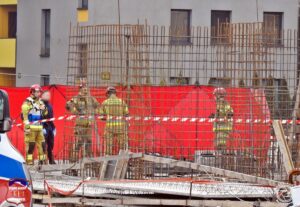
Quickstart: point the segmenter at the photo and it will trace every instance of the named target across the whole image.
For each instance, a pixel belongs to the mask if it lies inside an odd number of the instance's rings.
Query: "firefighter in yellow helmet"
[[[33,84],[30,89],[30,95],[23,103],[21,108],[22,110],[22,117],[24,125],[26,153],[26,164],[33,164],[34,162],[33,154],[36,144],[38,151],[38,156],[39,164],[43,164],[46,159],[45,150],[46,152],[46,146],[44,137],[43,132],[43,128],[42,124],[37,121],[42,120],[43,116],[47,115],[47,110],[44,104],[40,99],[41,93],[41,87],[37,84]]]
[[[226,90],[223,88],[216,88],[213,93],[216,99],[216,113],[211,116],[217,119],[215,121],[213,126],[213,130],[215,134],[215,148],[223,154],[226,149],[227,142],[233,129],[233,120],[232,122],[233,114],[233,110],[229,103],[225,100],[226,94]]]
[[[84,150],[81,154],[86,157],[92,157],[92,121],[89,117],[93,116],[98,113],[100,103],[96,99],[96,98],[90,95],[86,82],[82,82],[79,87],[79,93],[68,101],[67,101],[66,105],[66,109],[73,114],[77,116],[75,123],[74,133],[75,137],[74,143],[71,144],[70,155],[70,161],[73,162],[77,161],[79,158],[79,154],[80,150]]]
[[[113,87],[107,87],[106,93],[107,99],[103,101],[103,102],[100,108],[100,115],[104,117],[103,119],[106,120],[105,130],[104,134],[105,142],[105,155],[112,155],[116,149],[122,150],[120,149],[127,150],[128,148],[128,140],[127,123],[125,118],[129,115],[128,107],[126,103],[121,99],[116,96],[117,90]],[[113,149],[113,144],[116,138],[117,144],[118,142],[118,147]]]

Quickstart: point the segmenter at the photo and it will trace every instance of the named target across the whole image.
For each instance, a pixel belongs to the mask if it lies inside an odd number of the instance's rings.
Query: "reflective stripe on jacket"
[[[126,120],[124,119],[115,119],[115,117],[123,117],[128,116],[129,112],[127,104],[121,99],[116,96],[117,95],[112,94],[109,98],[104,101],[103,102],[100,108],[100,114],[106,116],[106,126],[109,127],[118,126],[122,126],[126,124]]]
[[[30,127],[30,129],[37,130],[41,130],[42,128],[42,127],[41,123],[37,122],[38,123],[31,123],[29,122],[33,122],[38,121],[43,119],[43,114],[47,114],[47,112],[45,109],[44,112],[41,108],[41,105],[43,105],[43,103],[40,99],[36,100],[35,101],[32,97],[28,97],[22,105],[22,112],[23,120],[24,124],[28,126],[29,125]],[[29,124],[30,123],[30,125]]]

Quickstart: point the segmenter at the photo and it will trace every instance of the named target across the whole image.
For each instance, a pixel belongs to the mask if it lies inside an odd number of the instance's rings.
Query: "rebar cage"
[[[272,125],[272,120],[282,120],[296,166],[299,161],[297,123],[297,110],[299,106],[299,96],[297,92],[299,80],[298,57],[298,32],[293,30],[277,31],[272,26],[261,23],[242,23],[234,24],[224,23],[215,28],[203,27],[191,27],[184,37],[181,28],[170,28],[162,26],[136,25],[114,25],[76,26],[70,28],[67,81],[68,89],[66,98],[70,99],[78,94],[80,84],[84,81],[88,88],[87,99],[94,97],[100,105],[106,98],[106,87],[113,86],[117,89],[117,96],[127,104],[130,116],[123,117],[127,126],[128,144],[125,148],[133,152],[141,152],[191,161],[259,176],[280,180],[286,179],[286,173],[283,167],[282,157]],[[92,156],[103,156],[107,152],[105,148],[107,140],[105,135],[107,120],[102,121],[96,109],[88,111],[80,116],[89,117],[92,132],[85,134],[87,138],[92,140],[91,144]],[[166,165],[155,165],[144,162],[133,162],[130,166],[131,172],[139,178],[169,176],[174,172],[180,174],[179,169],[172,169]],[[69,160],[70,152],[75,142],[76,121],[66,119],[65,124],[65,144],[63,152],[65,160]],[[217,88],[224,88],[226,92],[225,101],[232,109],[232,116],[217,117],[217,99],[213,91]],[[230,123],[232,127],[222,135],[218,134],[219,121]],[[217,136],[225,136],[225,146],[220,150],[216,143]],[[117,135],[113,140],[113,154],[118,154],[120,147]],[[77,149],[78,159],[87,155],[83,147]]]

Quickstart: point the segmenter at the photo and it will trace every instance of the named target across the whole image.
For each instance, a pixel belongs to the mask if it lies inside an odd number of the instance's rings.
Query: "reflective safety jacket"
[[[100,115],[105,116],[106,116],[106,127],[113,127],[124,126],[126,123],[125,117],[129,115],[129,112],[127,104],[121,99],[116,96],[117,95],[112,94],[109,98],[104,101],[103,102],[100,108]]]
[[[43,119],[43,116],[47,115],[47,109],[42,110],[41,107],[41,106],[45,104],[39,99],[33,99],[32,97],[28,97],[24,102],[22,105],[22,112],[23,122],[24,124],[26,129],[38,130],[42,130],[42,124],[37,122],[38,123],[30,123],[33,122],[38,121]]]
[[[82,116],[91,116],[97,114],[98,114],[99,106],[100,105],[96,98],[92,96],[86,96],[78,95],[76,96],[75,96],[66,103],[66,109],[72,113],[72,114]],[[89,118],[81,117],[77,117],[76,121],[76,125],[84,126],[88,126],[91,124],[91,120]]]
[[[216,120],[214,123],[213,130],[214,132],[223,131],[232,131],[233,129],[233,120],[232,122],[233,114],[233,110],[229,103],[226,101],[217,101],[216,112],[215,116]]]

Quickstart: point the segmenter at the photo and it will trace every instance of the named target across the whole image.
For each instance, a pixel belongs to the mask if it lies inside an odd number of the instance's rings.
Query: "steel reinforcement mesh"
[[[69,50],[68,57],[67,100],[78,95],[80,85],[86,85],[88,90],[82,99],[85,103],[91,103],[94,97],[100,106],[95,107],[91,104],[85,104],[86,110],[81,114],[77,113],[77,118],[65,121],[65,132],[64,159],[71,161],[70,155],[76,151],[76,159],[87,156],[97,157],[107,154],[107,141],[112,140],[112,154],[118,154],[120,149],[128,149],[132,152],[140,152],[178,159],[192,161],[207,165],[215,166],[249,174],[281,180],[286,178],[286,173],[283,167],[282,157],[272,125],[272,120],[281,120],[293,154],[295,163],[299,162],[297,125],[295,123],[299,101],[297,94],[298,82],[298,32],[293,30],[277,31],[271,26],[260,23],[242,23],[238,24],[220,24],[217,28],[197,27],[187,29],[142,25],[112,25],[78,26],[70,27]],[[107,129],[108,119],[101,119],[98,109],[106,98],[106,89],[109,85],[116,88],[118,97],[128,106],[129,116],[113,117],[115,122],[124,122],[127,128],[122,131]],[[137,178],[171,175],[173,169],[167,166],[138,161],[130,163],[131,173]],[[216,89],[225,91],[224,102],[229,110],[217,106],[219,102],[214,93]],[[89,132],[80,129],[76,124],[79,118],[88,120]],[[78,133],[82,139],[82,146],[73,147],[79,142]],[[126,143],[121,147],[120,138]],[[111,135],[107,136],[108,130],[112,130]],[[224,124],[226,129],[222,131]]]

